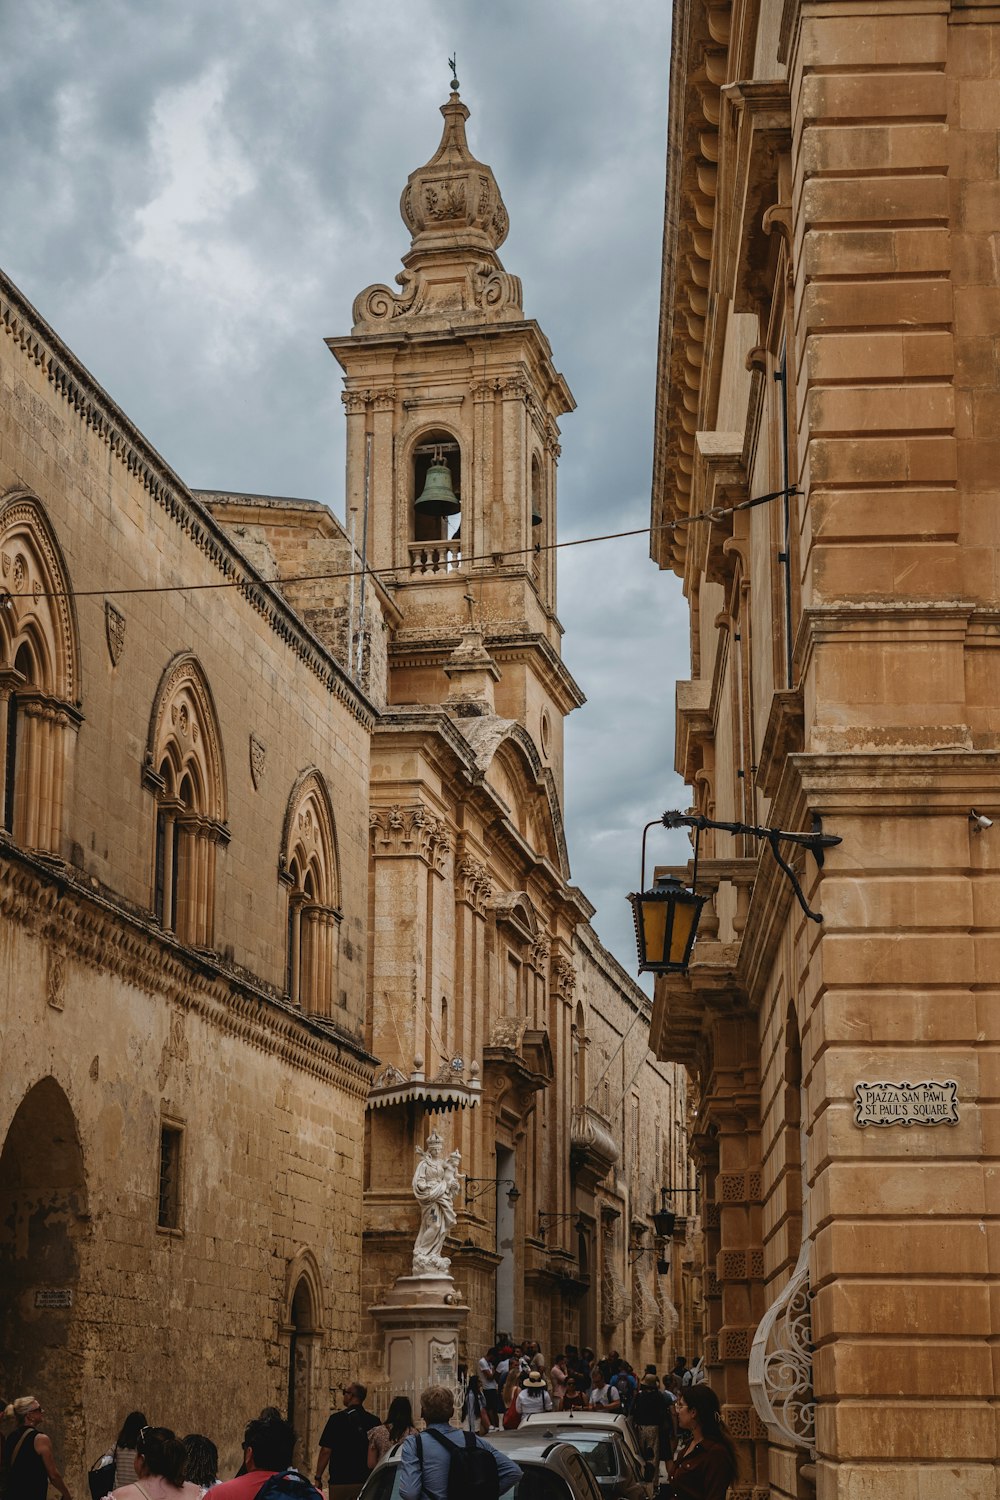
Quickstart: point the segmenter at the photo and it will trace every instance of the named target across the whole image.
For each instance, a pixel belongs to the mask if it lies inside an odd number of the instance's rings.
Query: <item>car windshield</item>
[[[502,1492],[498,1500],[577,1500],[562,1477],[542,1465],[532,1465],[524,1464],[522,1479],[513,1487]],[[378,1468],[364,1488],[363,1500],[399,1500],[399,1488],[401,1477],[401,1465],[396,1464]]]
[[[571,1439],[572,1445],[583,1457],[596,1478],[617,1477],[618,1469],[614,1444],[611,1440],[594,1436],[573,1434]]]

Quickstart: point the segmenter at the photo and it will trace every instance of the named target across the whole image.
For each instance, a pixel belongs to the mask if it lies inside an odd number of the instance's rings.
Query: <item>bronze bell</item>
[[[540,503],[533,495],[531,509],[531,524],[532,528],[540,526],[544,520],[540,508]]]
[[[429,466],[422,492],[415,502],[414,507],[416,514],[438,517],[448,516],[460,512],[461,505],[453,490],[450,468],[444,458],[437,458]]]

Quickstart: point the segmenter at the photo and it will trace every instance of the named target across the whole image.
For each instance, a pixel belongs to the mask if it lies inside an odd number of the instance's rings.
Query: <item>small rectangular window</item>
[[[157,1221],[158,1228],[170,1231],[180,1231],[182,1149],[183,1129],[175,1124],[165,1122],[161,1124]]]

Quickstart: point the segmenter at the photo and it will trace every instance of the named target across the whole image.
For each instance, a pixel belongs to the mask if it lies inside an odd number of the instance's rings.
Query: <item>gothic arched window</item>
[[[155,800],[152,907],[158,922],[185,942],[196,947],[211,947],[214,932],[216,849],[227,842],[225,780],[218,723],[211,694],[199,663],[187,652],[173,660],[163,678],[154,705],[143,777]]]
[[[42,510],[36,500],[19,494],[0,508],[0,717],[3,827],[19,844],[57,854],[61,849],[67,776],[79,723],[79,647],[68,576],[57,544]]]
[[[288,889],[286,959],[286,991],[290,1000],[308,1013],[330,1016],[333,1010],[339,952],[340,901],[338,859],[334,818],[326,785],[318,771],[309,771],[298,779],[289,801],[282,842],[280,877]]]

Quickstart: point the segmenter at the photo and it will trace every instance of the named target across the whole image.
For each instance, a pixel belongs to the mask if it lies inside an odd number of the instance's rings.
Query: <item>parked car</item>
[[[611,1430],[619,1433],[624,1444],[649,1484],[655,1484],[657,1476],[651,1472],[652,1466],[648,1464],[639,1442],[635,1428],[626,1413],[589,1409],[581,1411],[534,1413],[525,1417],[517,1431],[544,1424],[560,1439],[575,1441],[571,1434],[579,1431],[600,1432]],[[647,1468],[651,1471],[646,1475]]]
[[[518,1434],[491,1434],[489,1441],[510,1451],[510,1455],[522,1470],[522,1479],[513,1487],[501,1493],[500,1500],[602,1500],[602,1492],[583,1456],[573,1445],[540,1433],[537,1440],[527,1440],[515,1451],[504,1439]],[[392,1449],[369,1477],[360,1493],[359,1500],[399,1500],[401,1443]]]
[[[603,1500],[649,1500],[654,1476],[653,1466],[638,1453],[634,1439],[611,1421],[595,1425],[587,1424],[580,1413],[574,1422],[547,1426],[541,1421],[524,1423],[517,1429],[500,1434],[498,1444],[514,1461],[520,1463],[521,1444],[533,1446],[543,1439],[549,1442],[567,1441],[581,1454],[597,1481]]]

